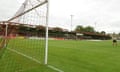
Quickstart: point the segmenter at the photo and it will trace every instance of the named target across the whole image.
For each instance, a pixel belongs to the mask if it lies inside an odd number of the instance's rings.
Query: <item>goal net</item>
[[[0,41],[0,72],[28,72],[33,69],[39,67],[40,64],[44,64],[45,60],[45,52],[46,28],[48,13],[48,1],[46,0],[25,0],[25,1],[13,17],[7,21],[2,21],[0,24],[1,29]]]

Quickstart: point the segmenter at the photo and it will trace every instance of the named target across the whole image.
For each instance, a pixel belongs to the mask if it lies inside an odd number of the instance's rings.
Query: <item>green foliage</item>
[[[84,31],[85,29],[85,32],[95,32],[94,28],[90,26],[86,26],[88,27],[85,27]]]
[[[75,31],[78,32],[84,32],[84,27],[80,25],[76,27]]]
[[[95,32],[94,28],[90,26],[84,27],[80,25],[78,25],[75,30],[77,32]]]
[[[101,31],[101,34],[105,35],[107,33],[105,31]]]

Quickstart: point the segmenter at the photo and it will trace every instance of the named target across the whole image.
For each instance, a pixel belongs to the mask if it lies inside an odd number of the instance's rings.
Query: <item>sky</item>
[[[114,33],[112,32],[119,33],[120,33],[120,4],[120,0],[49,0],[49,26],[60,27],[71,30],[71,15],[73,15],[72,22],[72,30],[74,30],[77,25],[87,26],[91,26],[95,27],[95,30],[101,32],[99,31],[104,31],[108,33]],[[13,16],[20,7],[24,0],[0,0],[0,21],[5,20],[7,20]]]

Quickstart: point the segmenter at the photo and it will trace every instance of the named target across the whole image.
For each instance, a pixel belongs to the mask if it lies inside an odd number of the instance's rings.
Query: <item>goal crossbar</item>
[[[29,9],[26,11],[16,16],[9,19],[8,22],[13,20],[29,12],[43,5],[49,1],[47,0],[45,0],[45,1],[41,3],[30,9]]]

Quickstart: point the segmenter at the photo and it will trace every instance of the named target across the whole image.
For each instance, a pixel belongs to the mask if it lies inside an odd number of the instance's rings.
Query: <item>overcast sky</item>
[[[112,32],[119,33],[120,31],[120,0],[49,0],[50,2],[50,16],[49,25],[52,26],[57,26],[62,27],[68,29],[70,29],[71,24],[69,23],[71,22],[70,15],[73,15],[73,22],[72,29],[73,29],[77,26],[75,25],[91,26],[95,27],[95,30],[100,31],[105,31],[109,33],[114,33]],[[15,13],[19,8],[21,4],[24,0],[0,0],[0,21],[2,20],[6,20],[13,16]]]

